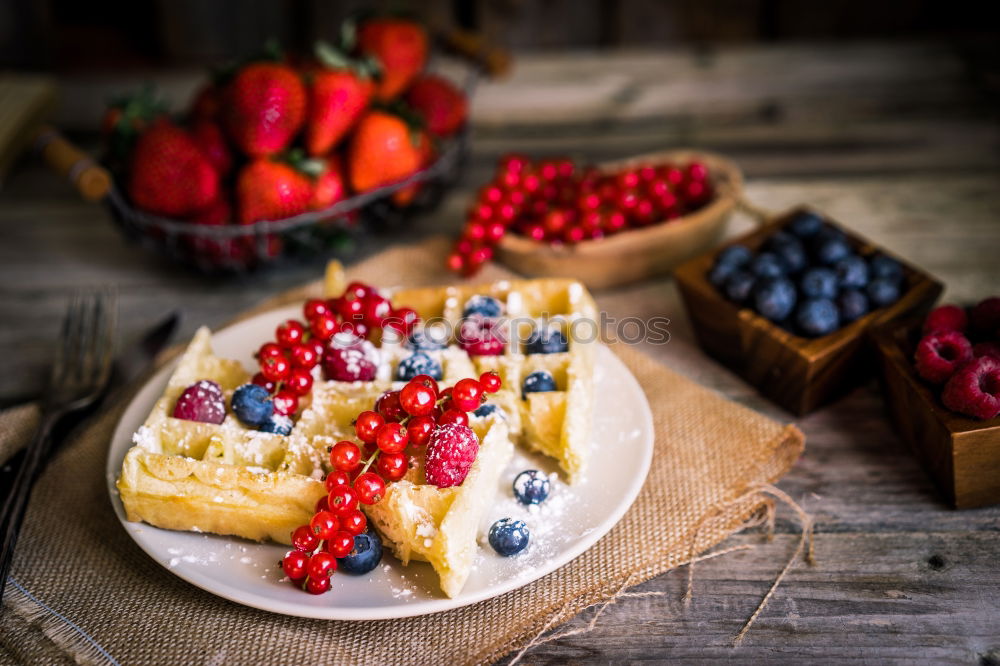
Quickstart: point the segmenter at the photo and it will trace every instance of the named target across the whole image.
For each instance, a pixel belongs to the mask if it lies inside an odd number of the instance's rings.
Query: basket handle
[[[92,160],[89,155],[66,139],[55,127],[44,125],[37,130],[33,139],[35,147],[49,167],[69,180],[83,198],[88,201],[99,201],[107,195],[111,187],[111,177],[107,170]]]
[[[440,40],[445,49],[467,59],[484,70],[491,78],[502,78],[509,73],[512,61],[510,53],[505,49],[491,45],[481,33],[455,28],[439,33]]]

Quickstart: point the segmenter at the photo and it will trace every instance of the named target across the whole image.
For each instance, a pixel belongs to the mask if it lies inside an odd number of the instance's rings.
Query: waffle
[[[594,349],[597,337],[596,307],[588,291],[577,281],[562,279],[537,279],[533,280],[503,280],[488,284],[398,290],[392,294],[393,305],[414,307],[425,322],[441,321],[454,331],[460,324],[465,303],[473,296],[484,295],[496,298],[505,304],[507,339],[503,355],[471,357],[476,376],[487,370],[498,371],[504,387],[489,399],[505,410],[512,438],[518,443],[557,459],[571,484],[578,480],[585,470],[589,452],[593,401],[593,377]],[[538,325],[561,328],[569,343],[568,352],[548,354],[525,354],[522,343]],[[547,370],[555,379],[557,391],[521,394],[522,380],[529,374],[539,370]]]

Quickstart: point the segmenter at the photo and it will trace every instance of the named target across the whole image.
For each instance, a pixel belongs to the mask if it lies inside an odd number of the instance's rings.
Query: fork
[[[0,551],[0,599],[7,580],[17,539],[33,485],[45,461],[53,450],[54,430],[60,422],[94,404],[106,389],[111,372],[117,315],[117,293],[112,287],[79,291],[72,297],[62,323],[61,332],[46,390],[42,399],[42,417],[38,432],[26,451],[25,459],[0,512],[0,536],[2,540]]]

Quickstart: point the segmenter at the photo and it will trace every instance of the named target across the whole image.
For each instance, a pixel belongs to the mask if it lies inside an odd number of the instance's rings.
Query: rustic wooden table
[[[455,232],[477,184],[483,182],[499,154],[513,150],[601,160],[676,146],[698,146],[731,155],[746,170],[748,199],[775,211],[806,201],[922,266],[947,283],[946,300],[966,302],[1000,291],[1000,131],[996,119],[996,77],[980,59],[954,48],[930,44],[777,47],[664,53],[540,55],[521,59],[512,80],[481,86],[475,101],[473,155],[462,184],[437,212],[402,233],[362,242],[357,257],[434,232]],[[1000,662],[1000,507],[957,512],[942,505],[928,479],[892,433],[875,382],[797,423],[807,435],[807,454],[780,485],[816,518],[816,565],[794,567],[740,648],[731,648],[732,637],[757,604],[799,538],[795,517],[780,511],[775,540],[767,544],[754,532],[730,540],[758,546],[698,565],[690,607],[681,603],[687,573],[673,571],[639,586],[663,595],[624,600],[607,608],[593,630],[535,647],[524,656],[524,662],[656,660],[763,660]],[[270,294],[317,276],[318,264],[231,280],[205,280],[139,252],[118,237],[104,209],[79,201],[69,187],[29,160],[11,175],[0,196],[0,345],[6,351],[0,396],[36,392],[68,291],[79,285],[114,282],[120,287],[123,332],[133,335],[163,312],[177,308],[184,314],[181,338],[200,324],[217,325]],[[671,343],[644,350],[698,380],[777,418],[790,418],[698,351],[672,281],[660,280],[630,288],[646,297],[640,317],[671,316]],[[57,119],[64,127],[93,127],[106,91],[127,84],[117,76],[64,81],[64,106]],[[161,76],[167,91],[185,95],[195,83],[188,72]],[[586,628],[593,611],[587,611],[564,628]],[[611,308],[617,292],[597,293],[598,301]],[[732,234],[747,228],[749,220],[736,219]]]

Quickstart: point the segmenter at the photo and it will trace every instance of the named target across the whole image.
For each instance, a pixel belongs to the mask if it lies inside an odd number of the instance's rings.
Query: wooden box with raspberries
[[[928,312],[943,289],[941,283],[917,268],[893,257],[861,236],[825,216],[805,208],[797,208],[773,217],[758,229],[679,266],[674,274],[699,344],[708,353],[756,387],[764,395],[795,415],[803,415],[829,402],[871,377],[875,368],[866,331],[874,325]],[[768,318],[758,312],[751,289],[738,298],[731,295],[722,283],[710,276],[727,250],[738,244],[749,250],[746,261],[767,254],[776,237],[787,233],[798,220],[811,218],[842,241],[850,255],[869,264],[878,256],[892,263],[898,273],[895,299],[883,305],[862,309],[853,319],[839,318],[831,329],[806,331],[796,322],[807,302],[817,300],[801,291],[805,274],[818,264],[813,249],[806,250],[805,264],[789,270],[783,277],[795,287],[786,311]],[[845,289],[826,300],[840,299],[845,291],[865,291],[861,289]],[[757,285],[774,279],[756,278]],[[833,273],[832,262],[822,269]]]
[[[962,333],[954,332],[937,335],[927,329],[935,327],[930,320],[911,319],[876,327],[872,333],[879,352],[883,389],[887,410],[900,437],[917,457],[944,497],[953,507],[961,509],[1000,503],[1000,346],[1000,340],[970,345]],[[944,364],[952,363],[954,370],[949,377],[934,376],[934,368],[920,367],[921,356],[918,347],[937,346]],[[955,346],[952,337],[961,338]]]

